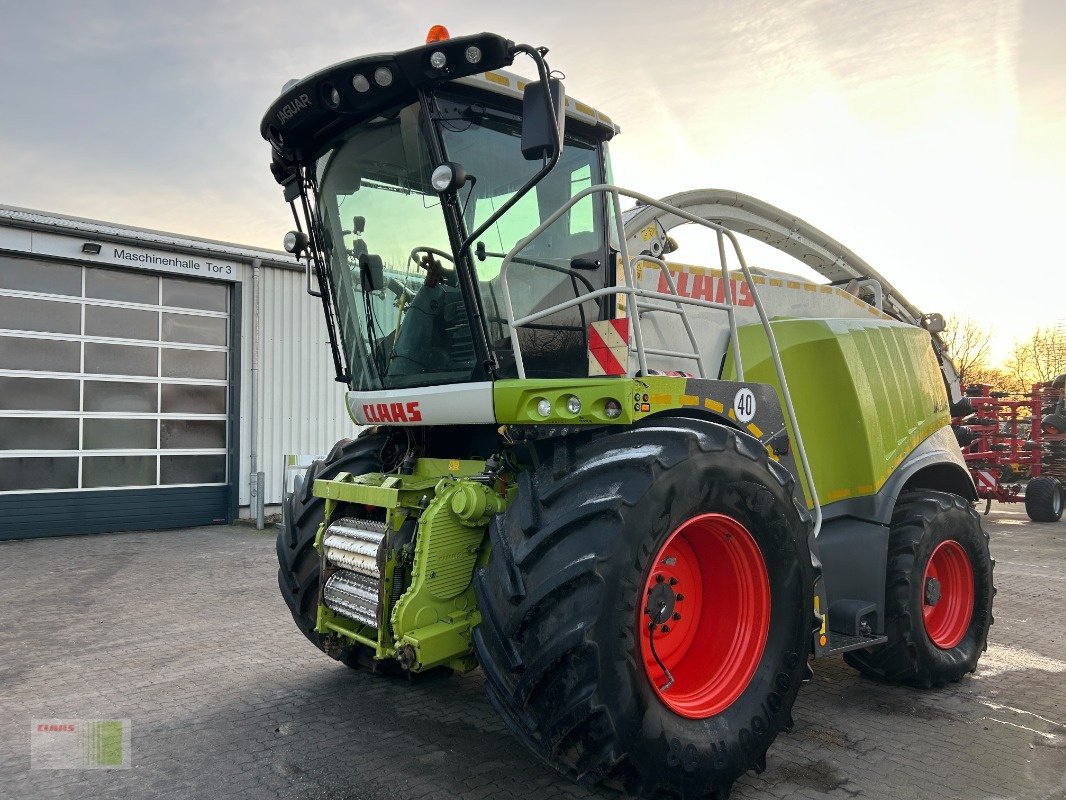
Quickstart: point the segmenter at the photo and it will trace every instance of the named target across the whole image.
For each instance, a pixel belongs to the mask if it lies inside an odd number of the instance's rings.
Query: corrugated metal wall
[[[285,454],[325,454],[339,438],[354,436],[358,429],[347,415],[343,402],[345,387],[335,381],[320,302],[305,293],[303,272],[263,266],[261,270],[261,344],[258,417],[259,469],[265,473],[265,503],[269,505],[281,502]],[[241,391],[240,506],[249,505],[249,467],[251,432],[251,397],[253,322],[253,292],[252,269],[246,266],[243,284]]]

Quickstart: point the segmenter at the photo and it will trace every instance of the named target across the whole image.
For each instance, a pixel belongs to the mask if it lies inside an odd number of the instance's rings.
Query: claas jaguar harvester
[[[607,143],[620,131],[605,114],[568,97],[538,48],[488,33],[456,38],[434,27],[425,46],[348,60],[287,84],[260,126],[273,154],[271,167],[297,222],[284,243],[307,267],[307,290],[321,301],[334,363],[352,420],[367,429],[314,464],[288,500],[277,545],[280,589],[300,630],[317,648],[346,665],[403,673],[482,669],[489,700],[512,733],[543,761],[577,781],[604,782],[636,796],[723,797],[746,770],[762,771],[774,737],[793,728],[792,707],[813,659],[838,654],[869,676],[924,687],[939,686],[975,670],[991,622],[992,562],[973,502],[976,494],[950,425],[959,382],[937,336],[943,319],[918,311],[866,262],[800,219],[735,191],[698,190],[658,200],[612,185]],[[740,237],[755,238],[822,275],[824,283],[747,265]],[[705,229],[713,268],[684,265],[671,231],[682,224]],[[517,58],[533,62],[536,81],[503,71]]]

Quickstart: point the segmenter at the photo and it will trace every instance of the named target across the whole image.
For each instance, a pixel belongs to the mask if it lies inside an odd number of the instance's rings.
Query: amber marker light
[[[434,25],[430,28],[426,38],[426,44],[448,40],[450,35],[446,27],[442,25]]]

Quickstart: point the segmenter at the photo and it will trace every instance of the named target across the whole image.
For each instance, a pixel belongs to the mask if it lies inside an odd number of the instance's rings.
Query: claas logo
[[[390,403],[362,404],[362,413],[368,422],[381,423],[390,422],[394,423],[401,422],[415,423],[423,420],[418,401],[403,403],[398,402]]]
[[[686,297],[720,303],[724,303],[726,299],[725,282],[721,277],[683,271],[669,270],[676,286],[678,295]],[[754,299],[745,280],[730,279],[733,305],[747,307],[754,306]],[[670,286],[665,274],[661,273],[657,290],[664,293],[670,293]]]

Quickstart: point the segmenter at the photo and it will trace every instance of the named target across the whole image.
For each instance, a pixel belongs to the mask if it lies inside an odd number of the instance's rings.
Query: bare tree
[[[1050,326],[1038,327],[1029,339],[1015,342],[1014,349],[1006,364],[1006,368],[1014,380],[1026,390],[1034,383],[1048,382],[1066,372],[1066,328]]]
[[[952,315],[947,321],[947,326],[941,337],[963,385],[984,382],[979,375],[984,376],[989,370],[988,363],[992,330],[971,319],[961,319]]]
[[[1028,392],[1030,388],[1022,385],[1014,375],[1001,367],[981,365],[968,368],[965,385],[985,384],[991,386],[993,391],[1003,391],[1013,394]]]

